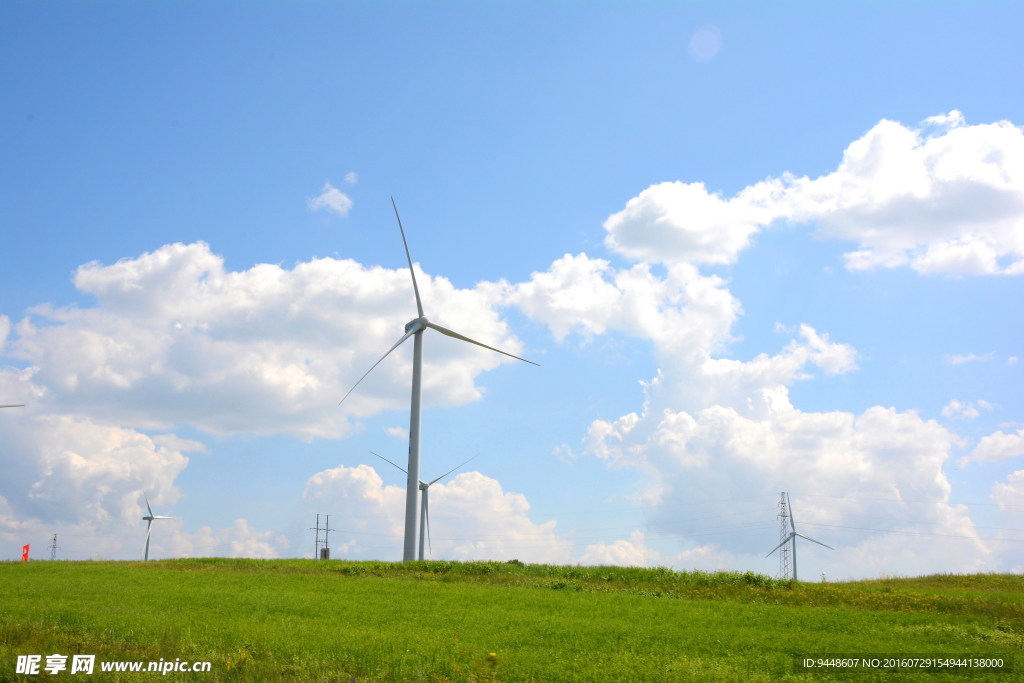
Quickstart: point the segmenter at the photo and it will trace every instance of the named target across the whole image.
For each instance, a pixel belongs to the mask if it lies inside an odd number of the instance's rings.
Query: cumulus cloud
[[[353,206],[353,202],[350,197],[343,192],[327,182],[318,196],[307,200],[307,204],[311,211],[326,210],[336,214],[342,217],[346,217]],[[355,183],[357,179],[354,173],[351,173],[346,176],[346,181],[350,184]]]
[[[667,554],[651,547],[647,544],[645,532],[635,531],[630,534],[628,539],[619,539],[612,542],[600,542],[588,545],[576,560],[577,565],[602,565],[648,567],[667,567],[682,571],[692,570],[717,571],[728,569],[735,560],[735,556],[713,545],[700,545],[684,551]]]
[[[946,361],[952,365],[959,365],[976,362],[984,362],[992,360],[995,354],[993,351],[986,354],[979,355],[971,353],[967,354],[955,354],[947,356]]]
[[[0,469],[6,474],[0,481],[0,539],[10,548],[33,542],[37,548],[58,527],[61,531],[61,556],[76,559],[94,558],[141,559],[146,524],[140,520],[146,512],[144,496],[148,496],[156,514],[165,514],[182,495],[173,482],[188,464],[186,453],[205,451],[203,444],[171,434],[148,435],[130,428],[104,423],[80,416],[52,414],[45,410],[45,402],[32,404],[15,419],[0,419]],[[240,519],[234,528],[215,531],[206,527],[194,533],[185,532],[183,519],[162,520],[153,531],[150,556],[225,555],[267,556],[269,532],[256,532]]]
[[[740,304],[727,289],[725,281],[719,277],[703,275],[691,264],[674,264],[664,277],[655,275],[647,263],[620,270],[613,268],[608,261],[581,254],[575,256],[567,254],[555,261],[547,271],[532,273],[529,281],[512,285],[507,283],[479,285],[481,289],[503,305],[516,307],[532,319],[548,326],[557,340],[562,341],[573,331],[585,337],[613,332],[635,338],[652,340],[660,347],[691,359],[702,359],[730,341],[729,330],[741,312]]]
[[[50,394],[55,407],[152,429],[168,429],[183,422],[212,433],[290,433],[306,437],[343,435],[352,431],[346,415],[364,416],[407,406],[411,359],[407,349],[393,353],[339,409],[336,404],[357,379],[396,341],[414,310],[407,271],[364,266],[351,260],[315,259],[288,268],[262,263],[242,272],[226,271],[222,258],[200,243],[167,245],[155,251],[107,265],[91,262],[78,269],[73,280],[80,291],[95,297],[96,305],[87,308],[39,306],[18,323],[8,353],[36,367],[35,383]],[[424,377],[424,401],[429,404],[459,405],[480,398],[475,376],[504,362],[505,356],[429,334]],[[417,278],[427,307],[445,312],[439,323],[518,355],[521,347],[486,295],[476,290],[462,290],[420,271]]]
[[[956,276],[1024,273],[1024,130],[1006,121],[968,126],[959,112],[927,118],[918,128],[885,119],[847,147],[836,170],[814,179],[786,174],[750,185],[731,197],[708,191],[702,183],[667,182],[648,187],[605,221],[607,246],[631,259],[647,262],[709,264],[733,263],[755,234],[778,220],[815,223],[818,236],[857,243],[858,248],[843,256],[849,270],[909,267],[922,274]]]
[[[724,198],[718,193],[709,193],[703,183],[664,182],[650,187],[628,201],[625,208],[606,219],[604,226],[608,234],[605,241],[606,246],[634,260],[663,263],[681,261],[697,264],[725,264],[734,262],[739,252],[750,244],[752,236],[775,218],[772,209],[783,187],[779,182],[765,182],[746,188],[733,198]]]
[[[6,475],[1,493],[23,513],[44,522],[56,523],[87,517],[97,522],[133,519],[142,508],[144,491],[155,502],[173,502],[180,496],[172,483],[188,462],[185,452],[203,450],[202,444],[178,438],[166,439],[146,435],[131,429],[100,423],[81,417],[48,414],[32,411],[16,419],[0,421],[0,430],[5,446],[2,455]]]
[[[994,462],[1024,455],[1024,427],[1015,433],[1008,434],[1002,431],[998,431],[982,438],[973,450],[968,459],[972,461],[985,462]]]
[[[1000,482],[994,485],[990,496],[1004,511],[1008,512],[1016,519],[1024,518],[1024,470],[1018,470],[1010,474],[1006,482]]]
[[[990,412],[993,408],[991,404],[984,400],[979,400],[975,402],[970,402],[964,403],[953,398],[941,411],[943,416],[949,417],[975,418],[980,416],[982,411]]]
[[[795,383],[857,371],[857,349],[805,323],[779,330],[793,336],[778,349],[744,361],[728,357],[733,327],[743,309],[721,279],[701,274],[693,263],[671,263],[658,275],[645,262],[618,270],[606,261],[582,255],[561,257],[547,271],[532,274],[528,282],[502,286],[502,302],[516,306],[531,318],[548,325],[557,340],[613,333],[651,340],[661,370],[644,384],[644,402],[639,408],[615,418],[594,419],[584,440],[585,452],[613,468],[634,470],[643,482],[637,496],[650,528],[664,529],[683,548],[705,548],[706,562],[694,566],[762,562],[750,552],[753,542],[771,545],[772,531],[762,531],[758,542],[748,533],[720,533],[714,544],[700,543],[703,533],[682,521],[678,501],[704,500],[712,490],[718,498],[705,504],[708,517],[733,515],[738,501],[773,491],[814,493],[797,497],[803,520],[833,527],[825,533],[843,547],[835,553],[815,556],[819,566],[835,577],[951,566],[937,538],[957,538],[968,553],[954,564],[965,572],[989,566],[994,557],[974,529],[966,509],[949,503],[951,487],[943,469],[960,438],[933,420],[885,406],[872,406],[860,412],[806,412],[792,405],[790,389]],[[588,563],[675,564],[672,553],[653,549],[638,535],[625,539],[593,543],[577,559]],[[872,547],[888,547],[892,554],[867,561],[857,555]],[[775,514],[770,510],[755,512],[771,526]]]

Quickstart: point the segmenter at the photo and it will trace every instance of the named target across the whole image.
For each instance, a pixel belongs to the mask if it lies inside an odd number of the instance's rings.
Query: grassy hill
[[[953,575],[830,584],[794,584],[751,573],[711,573],[612,567],[564,567],[515,563],[435,562],[394,563],[293,560],[182,559],[153,562],[56,562],[0,563],[0,680],[155,680],[241,680],[366,681],[815,680],[851,677],[829,670],[802,672],[794,665],[805,657],[902,655],[1001,658],[1016,670],[932,672],[899,669],[900,680],[1010,680],[1024,672],[1024,577],[1013,575]],[[16,675],[17,655],[56,654],[96,654],[94,675]],[[165,663],[210,661],[209,673],[100,673],[101,661],[161,661]]]

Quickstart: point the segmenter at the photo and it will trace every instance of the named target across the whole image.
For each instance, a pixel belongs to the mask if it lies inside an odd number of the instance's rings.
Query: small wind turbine
[[[470,462],[478,456],[473,457],[431,481],[426,483],[420,480],[418,488],[422,493],[420,526],[419,545],[419,560],[424,560],[424,542],[425,536],[429,544],[429,506],[428,499],[429,487]],[[392,461],[370,450],[370,453],[392,465],[404,473],[408,472]]]
[[[787,543],[791,543],[792,571],[792,580],[797,582],[796,537],[799,537],[830,549],[834,550],[834,548],[795,531],[795,525],[788,493],[783,492],[784,502],[788,508],[788,514],[791,532],[771,551],[764,557],[768,557],[781,547]]]
[[[487,345],[429,321],[425,316],[407,242],[393,197],[392,202],[402,237],[412,280],[418,313],[419,317],[406,324],[405,333],[351,388],[340,401],[339,406],[370,373],[378,365],[393,351],[410,337],[414,336],[413,364],[409,440],[409,455],[407,479],[406,512],[404,538],[403,561],[415,560],[416,531],[419,473],[421,397],[422,343],[423,332],[429,328],[453,338],[473,344],[534,365],[538,364]]]
[[[148,554],[150,541],[151,529],[153,521],[159,519],[175,519],[175,517],[154,515],[147,497],[144,493],[148,512],[149,512],[148,516],[144,516],[142,519],[148,522],[144,556],[144,561],[148,561]]]

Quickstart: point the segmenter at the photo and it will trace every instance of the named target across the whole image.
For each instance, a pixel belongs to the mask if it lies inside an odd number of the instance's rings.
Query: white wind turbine
[[[420,480],[418,488],[422,492],[420,526],[419,543],[419,560],[424,560],[424,544],[425,538],[429,544],[429,504],[428,499],[429,487],[470,462],[478,456],[473,457],[438,477],[426,483]],[[387,458],[372,451],[370,453],[394,466],[401,471],[407,474],[406,470]]]
[[[153,521],[159,519],[175,519],[175,517],[154,515],[147,497],[144,493],[148,512],[148,516],[144,516],[142,519],[148,522],[144,556],[144,561],[148,561],[148,554],[150,542],[151,529]]]
[[[351,388],[338,404],[340,405],[365,378],[378,365],[393,351],[410,337],[414,337],[413,364],[409,440],[409,457],[407,473],[407,487],[403,561],[413,561],[415,557],[420,439],[422,354],[422,342],[423,332],[429,328],[450,337],[470,343],[534,365],[538,364],[479,342],[430,321],[425,317],[407,241],[393,197],[392,202],[402,237],[412,280],[417,307],[418,317],[405,325],[405,333]]]
[[[791,543],[792,572],[792,580],[797,581],[796,538],[799,537],[830,549],[834,550],[834,548],[800,533],[796,532],[793,514],[791,504],[789,500],[789,494],[785,493],[785,499],[788,507],[790,527],[790,533],[769,553],[764,557],[768,557],[773,553],[787,543]]]

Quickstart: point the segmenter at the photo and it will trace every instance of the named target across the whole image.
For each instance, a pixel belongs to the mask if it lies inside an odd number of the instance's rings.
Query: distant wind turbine
[[[144,516],[142,519],[148,522],[144,556],[144,561],[148,561],[148,554],[150,542],[151,529],[153,521],[159,519],[175,519],[175,517],[154,515],[147,497],[144,493],[148,512],[149,512],[148,516]]]
[[[393,197],[392,202],[402,237],[412,280],[419,317],[406,324],[405,333],[351,388],[339,402],[339,406],[372,371],[393,351],[410,337],[414,336],[413,364],[409,440],[409,457],[407,473],[407,487],[403,561],[410,561],[415,559],[419,470],[422,362],[422,337],[425,330],[430,328],[447,336],[479,346],[534,365],[538,364],[492,347],[429,321],[425,316],[408,245]]]
[[[424,560],[424,542],[425,536],[429,544],[430,529],[429,524],[429,504],[428,499],[429,487],[470,462],[478,456],[473,457],[438,477],[426,483],[420,480],[418,487],[422,493],[420,527],[419,544],[419,560]],[[407,474],[406,470],[387,458],[372,451],[370,453],[394,466],[401,471]]]
[[[790,528],[790,533],[769,553],[764,557],[768,557],[787,543],[791,543],[792,573],[793,582],[797,580],[796,536],[833,550],[834,548],[795,531],[795,525],[788,493],[783,492],[780,504],[783,510],[782,515],[788,516]]]

